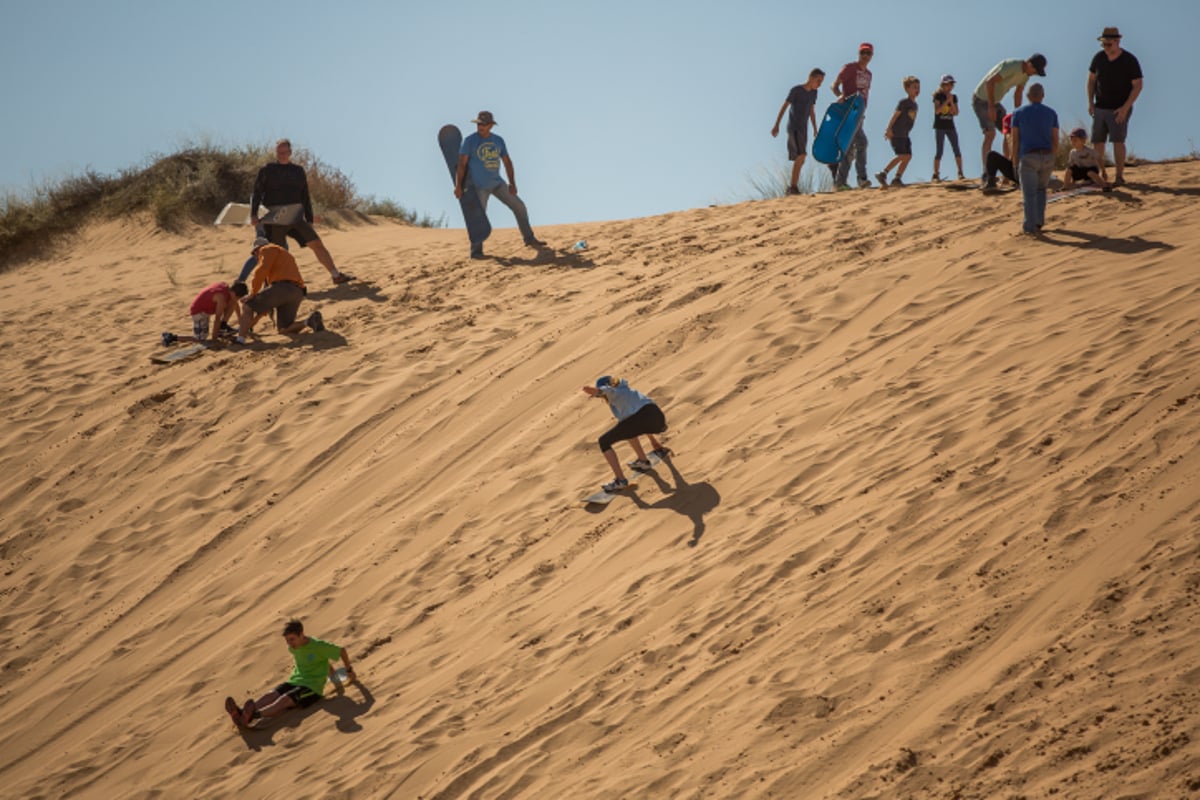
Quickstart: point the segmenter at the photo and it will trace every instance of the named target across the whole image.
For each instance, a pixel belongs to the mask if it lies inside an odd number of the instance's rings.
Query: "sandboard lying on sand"
[[[1047,195],[1047,202],[1051,202],[1082,194],[1086,194],[1099,193],[1103,191],[1102,187],[1091,184],[1075,187],[1071,189],[1052,192]]]
[[[151,361],[158,364],[170,364],[177,363],[192,358],[207,349],[205,344],[196,343],[189,346],[166,353],[161,353],[151,356]]]

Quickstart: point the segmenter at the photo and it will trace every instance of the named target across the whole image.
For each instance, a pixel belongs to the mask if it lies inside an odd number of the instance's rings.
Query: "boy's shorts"
[[[302,686],[285,682],[275,687],[275,691],[279,694],[291,697],[298,707],[303,708],[309,707],[322,699],[321,695],[315,693],[307,687]]]
[[[1126,141],[1127,128],[1130,114],[1126,116],[1125,121],[1120,123],[1116,122],[1116,109],[1106,109],[1094,108],[1091,136],[1091,143],[1096,144],[1110,141],[1114,144],[1122,144]]]
[[[788,160],[795,161],[799,156],[806,155],[807,141],[807,128],[802,128],[798,131],[788,130],[787,140],[788,156]]]
[[[276,313],[276,324],[278,329],[286,328],[295,322],[300,305],[304,297],[304,290],[297,284],[290,281],[278,281],[271,284],[260,293],[245,301],[245,306],[250,309],[256,314],[265,314],[274,309]]]
[[[911,156],[912,152],[911,137],[896,137],[892,136],[890,140],[894,155],[901,156],[907,155]]]
[[[1002,104],[998,103],[995,104],[995,116],[992,120],[987,118],[987,102],[976,97],[972,98],[972,107],[976,115],[981,127],[981,132],[986,134],[990,131],[995,131],[1001,127],[1002,121],[1007,112]]]
[[[192,314],[193,331],[193,335],[198,341],[203,341],[209,339],[210,329],[210,318],[208,314],[200,313]]]
[[[1068,167],[1073,181],[1090,181],[1089,173],[1094,170],[1086,167],[1072,165]]]
[[[286,248],[286,240],[289,235],[302,246],[308,246],[311,242],[320,239],[313,228],[306,220],[302,219],[291,225],[263,225],[266,236],[272,244],[280,245]]]

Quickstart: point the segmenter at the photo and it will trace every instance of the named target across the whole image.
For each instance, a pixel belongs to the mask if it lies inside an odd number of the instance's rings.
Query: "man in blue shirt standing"
[[[455,197],[461,198],[464,191],[464,183],[468,170],[481,204],[486,212],[488,197],[493,195],[512,210],[526,245],[533,247],[545,246],[545,242],[537,239],[531,227],[526,206],[517,195],[513,165],[502,137],[492,134],[492,129],[496,123],[491,111],[481,111],[472,122],[477,125],[477,131],[464,139],[461,146],[455,184]],[[483,258],[482,244],[472,245],[471,258]],[[509,180],[507,184],[500,176],[499,170],[502,162]]]
[[[1023,233],[1037,235],[1044,225],[1048,183],[1052,173],[1059,134],[1057,112],[1044,104],[1044,87],[1038,82],[1029,87],[1027,97],[1030,103],[1017,109],[1012,115],[1012,148],[1014,156],[1014,171],[1019,175],[1024,207]]]

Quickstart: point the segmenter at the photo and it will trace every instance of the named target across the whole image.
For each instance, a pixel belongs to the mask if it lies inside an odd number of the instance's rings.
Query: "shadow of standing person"
[[[709,482],[688,483],[674,464],[672,457],[668,456],[659,463],[666,464],[671,473],[674,486],[669,485],[657,472],[640,473],[644,476],[653,478],[666,496],[655,503],[647,504],[635,491],[629,494],[638,507],[644,509],[665,509],[674,511],[689,518],[693,525],[693,534],[688,543],[689,547],[696,547],[706,530],[704,515],[717,507],[721,499],[717,490]]]

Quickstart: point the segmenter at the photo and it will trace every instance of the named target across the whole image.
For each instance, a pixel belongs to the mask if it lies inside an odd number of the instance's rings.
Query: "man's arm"
[[[1089,116],[1094,116],[1094,101],[1095,89],[1097,81],[1097,73],[1089,71],[1087,83],[1087,106]]]
[[[1014,110],[1020,107],[1022,103],[1024,88],[1023,83],[1016,86],[1014,93]]]
[[[349,656],[345,648],[340,648],[340,657],[346,669],[347,675],[350,679],[355,679],[356,677],[354,669],[351,664]]]
[[[815,112],[815,102],[814,105],[810,107],[810,111],[809,113],[813,131],[814,138],[819,134],[817,120]]]
[[[469,156],[465,154],[460,154],[455,179],[455,196],[461,198],[464,191],[464,182],[468,164]]]
[[[303,182],[302,202],[304,209],[305,220],[311,225],[315,220],[306,174],[304,175]]]
[[[1116,111],[1115,116],[1117,123],[1123,123],[1131,111],[1135,101],[1142,91],[1143,79],[1139,78],[1131,81],[1132,89],[1130,95],[1126,102]]]
[[[995,85],[1000,79],[1000,73],[998,72],[985,82],[988,106],[988,118],[992,120],[995,116],[995,108],[997,101],[995,94]]]
[[[508,179],[510,194],[515,195],[517,194],[517,187],[515,181],[514,167],[509,156],[505,155],[501,157]]]
[[[899,117],[901,112],[897,109],[893,114],[889,121],[885,130],[884,136],[888,139],[892,138],[892,127],[894,123]]]
[[[222,323],[226,321],[231,310],[227,303],[225,294],[217,294],[214,299],[215,312],[214,319],[214,324],[211,329],[210,334],[211,341],[217,342]]]
[[[266,179],[265,175],[266,169],[265,167],[259,170],[255,180],[252,193],[251,208],[251,224],[257,225],[259,221],[258,214],[258,210],[262,202],[265,193],[266,183]]]
[[[1013,172],[1014,176],[1018,176],[1019,154],[1019,128],[1014,124],[1011,129],[1010,134],[1011,146],[1010,144],[1011,154],[1011,159],[1013,167]]]
[[[789,101],[785,100],[779,111],[776,121],[771,131],[772,137],[777,137],[782,118],[789,105]]]

